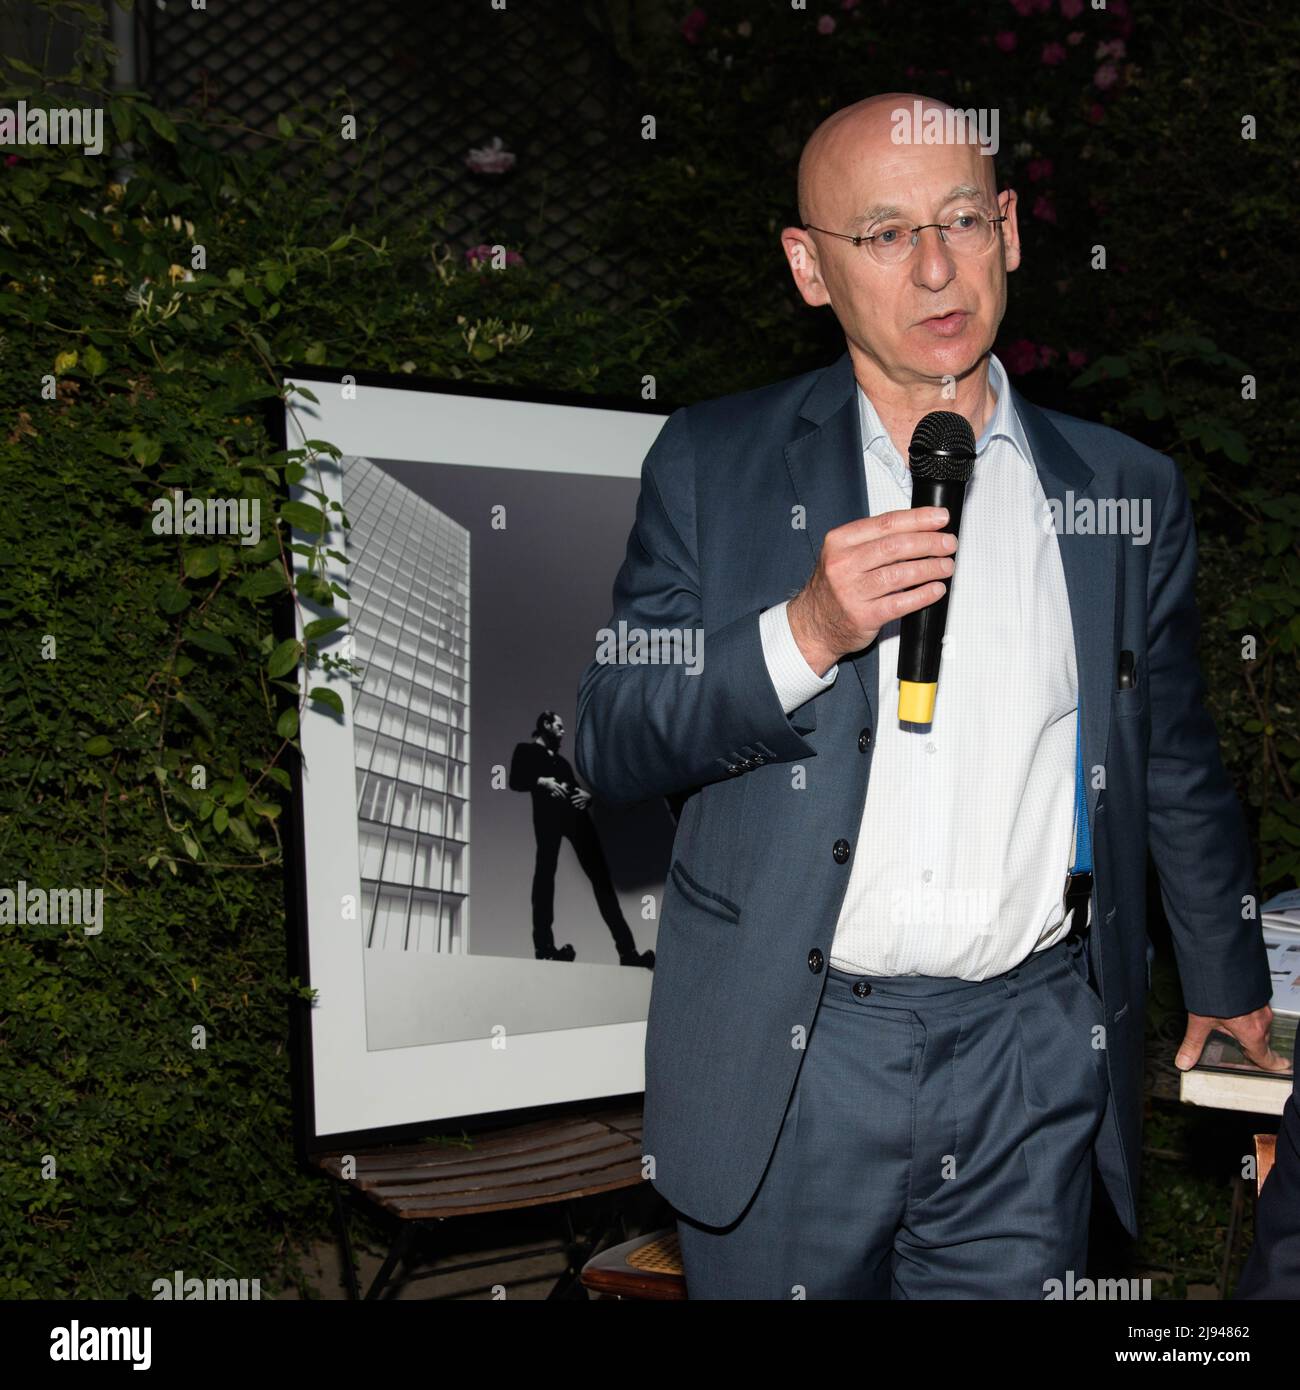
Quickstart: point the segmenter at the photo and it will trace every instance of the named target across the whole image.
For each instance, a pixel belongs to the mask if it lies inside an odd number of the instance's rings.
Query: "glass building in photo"
[[[364,942],[369,949],[454,954],[469,952],[469,532],[368,459],[348,456],[343,462],[343,498],[348,522],[346,580],[355,659],[365,672],[354,692],[353,712]]]

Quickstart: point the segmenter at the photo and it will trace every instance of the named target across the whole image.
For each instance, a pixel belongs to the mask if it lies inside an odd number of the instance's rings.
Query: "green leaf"
[[[277,129],[281,135],[287,138],[292,138],[294,134],[294,125],[284,113],[279,113],[277,117]]]
[[[132,104],[124,99],[115,98],[110,101],[110,111],[116,133],[120,141],[129,141],[132,136],[135,126]]]
[[[263,537],[257,544],[251,547],[240,547],[240,552],[243,562],[249,565],[259,565],[275,558],[279,552],[279,539],[274,533]]]
[[[336,692],[325,687],[316,687],[309,692],[309,698],[317,704],[323,706],[341,716],[344,711],[342,699]]]
[[[303,653],[303,644],[294,638],[288,638],[281,642],[272,653],[267,666],[268,674],[272,677],[280,677],[296,667]]]
[[[133,430],[128,436],[128,444],[131,455],[139,465],[147,467],[157,462],[162,452],[161,441]]]
[[[136,111],[144,117],[155,133],[170,143],[176,143],[177,133],[175,126],[165,114],[145,102],[136,102]]]
[[[333,596],[330,585],[317,573],[303,571],[298,574],[295,581],[296,590],[305,597],[326,607],[333,607]]]
[[[281,566],[277,566],[256,571],[244,579],[238,587],[237,596],[247,598],[263,598],[282,591],[287,587],[285,575]]]
[[[173,578],[169,576],[159,584],[156,596],[157,605],[164,612],[170,614],[180,613],[191,603],[191,593]]]
[[[107,368],[109,360],[92,344],[87,346],[83,356],[84,363],[92,378],[100,376]]]
[[[223,806],[218,806],[214,812],[212,818],[212,822],[215,829],[220,833],[224,833],[230,820],[230,814],[227,808]]]
[[[303,502],[286,502],[280,509],[281,516],[295,528],[313,535],[320,535],[328,530],[328,522],[324,512],[319,508]]]
[[[1097,359],[1070,383],[1073,389],[1081,389],[1104,379],[1112,379],[1128,377],[1130,370],[1128,358],[1120,356],[1107,356]]]
[[[87,740],[84,746],[85,752],[89,755],[95,757],[102,757],[112,753],[112,746],[110,741],[106,736],[98,735]]]
[[[189,578],[202,578],[215,572],[219,563],[219,546],[214,545],[187,552],[184,557],[185,574]]]
[[[232,643],[223,635],[204,629],[199,629],[186,634],[185,641],[203,650],[222,655],[236,655],[236,650]]]
[[[232,816],[229,822],[229,828],[233,836],[246,848],[250,850],[256,850],[256,839],[246,822],[241,816]]]
[[[348,619],[341,617],[329,617],[315,620],[307,624],[304,630],[304,639],[311,640],[321,637],[346,625]]]
[[[298,712],[296,708],[288,708],[281,715],[277,722],[276,729],[279,736],[285,739],[291,739],[297,736],[299,725]]]

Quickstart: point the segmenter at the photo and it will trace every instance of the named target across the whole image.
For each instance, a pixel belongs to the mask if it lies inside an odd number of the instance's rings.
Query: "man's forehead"
[[[989,204],[997,194],[991,163],[972,146],[921,146],[880,148],[866,141],[857,150],[847,151],[843,161],[828,161],[814,185],[814,198],[832,202],[843,214],[859,221],[901,214],[927,214],[954,201],[965,199]]]

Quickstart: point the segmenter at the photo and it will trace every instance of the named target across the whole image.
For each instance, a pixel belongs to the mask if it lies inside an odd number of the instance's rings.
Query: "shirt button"
[[[833,858],[837,864],[843,864],[850,858],[850,846],[848,840],[840,838],[834,844],[832,850]]]
[[[863,728],[858,737],[858,747],[860,752],[865,753],[870,745],[871,737],[871,730],[868,728]]]
[[[808,957],[808,968],[812,973],[817,974],[821,972],[824,962],[824,958],[822,953],[817,947],[810,950]]]

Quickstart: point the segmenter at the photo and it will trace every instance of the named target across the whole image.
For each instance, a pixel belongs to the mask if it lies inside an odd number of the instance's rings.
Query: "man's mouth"
[[[931,316],[921,321],[919,327],[939,337],[952,337],[961,332],[969,315],[968,311],[960,310],[953,310],[943,314]]]

